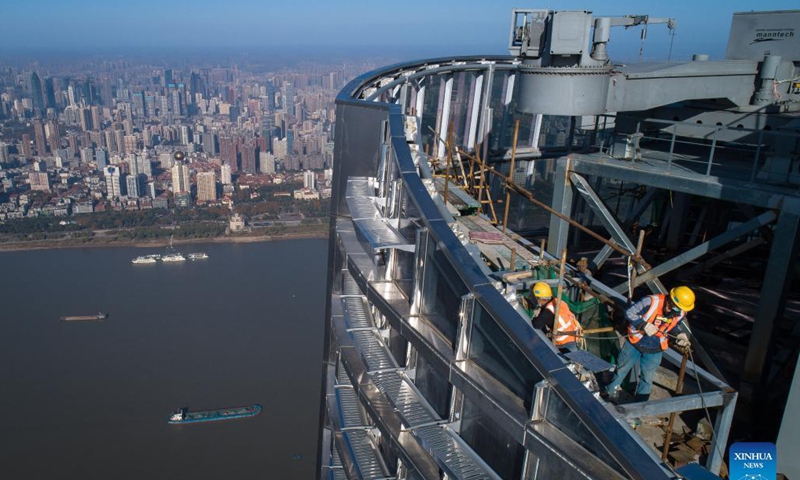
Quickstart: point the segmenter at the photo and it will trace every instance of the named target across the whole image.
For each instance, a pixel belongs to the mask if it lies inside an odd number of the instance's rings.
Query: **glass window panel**
[[[428,363],[423,356],[418,356],[417,361],[415,384],[419,390],[434,409],[441,419],[449,417],[449,409],[451,388],[446,377],[443,376]]]
[[[581,445],[611,467],[622,473],[621,469],[614,459],[610,456],[606,450],[599,441],[580,420],[575,413],[552,389],[548,389],[548,396],[545,419],[576,442]]]
[[[516,479],[521,478],[525,454],[525,449],[509,435],[477,406],[465,398],[463,409],[460,435],[474,450],[502,479]]]
[[[517,347],[480,305],[476,304],[472,335],[470,339],[469,354],[474,361],[521,398],[527,409],[531,404],[535,384],[543,379]]]

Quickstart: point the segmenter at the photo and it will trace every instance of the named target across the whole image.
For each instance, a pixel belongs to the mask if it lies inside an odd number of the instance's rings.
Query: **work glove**
[[[676,339],[676,343],[679,347],[687,349],[691,347],[691,342],[688,337],[686,333],[681,333],[677,335]]]
[[[520,297],[520,303],[523,309],[530,310],[532,309],[527,298],[523,295],[521,296]]]
[[[651,336],[657,333],[658,329],[656,326],[651,323],[646,323],[644,327],[644,331],[647,336]]]

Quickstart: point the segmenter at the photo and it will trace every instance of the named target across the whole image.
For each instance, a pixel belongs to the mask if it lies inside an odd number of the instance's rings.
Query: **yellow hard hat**
[[[683,286],[674,287],[670,292],[670,297],[673,303],[685,312],[691,311],[695,305],[695,294],[689,287]]]
[[[543,282],[538,282],[533,285],[531,289],[535,297],[540,298],[552,298],[552,291],[551,287],[547,284]]]

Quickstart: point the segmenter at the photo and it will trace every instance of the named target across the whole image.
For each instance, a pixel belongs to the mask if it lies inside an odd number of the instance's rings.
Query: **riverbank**
[[[0,243],[0,252],[77,248],[128,247],[141,248],[166,248],[170,242],[165,239],[141,240],[133,240],[117,237],[103,237],[84,240],[69,239],[53,240],[34,240],[19,242]],[[275,235],[254,234],[250,235],[226,235],[214,237],[208,237],[177,239],[173,241],[173,245],[183,245],[209,243],[251,243],[303,239],[323,239],[328,237],[328,230],[326,225],[324,230],[300,231],[289,231]]]

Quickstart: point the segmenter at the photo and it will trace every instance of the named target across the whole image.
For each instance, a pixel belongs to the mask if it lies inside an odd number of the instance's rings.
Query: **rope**
[[[716,432],[713,425],[708,408],[705,404],[703,394],[704,394],[697,369],[697,365],[695,362],[690,348],[689,351],[689,356],[693,366],[696,381],[700,395],[701,404],[704,411],[710,427],[712,434],[712,445],[717,437]],[[724,458],[724,452],[720,448],[718,441],[715,445],[716,453],[720,455],[720,458]]]

